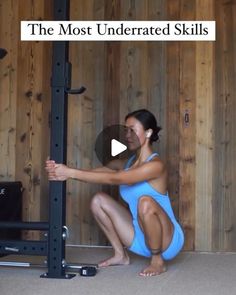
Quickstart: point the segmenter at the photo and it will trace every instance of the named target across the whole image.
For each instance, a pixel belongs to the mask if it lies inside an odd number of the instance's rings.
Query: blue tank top
[[[168,191],[166,194],[162,194],[157,191],[150,185],[148,181],[144,181],[129,185],[120,185],[119,188],[120,194],[123,200],[128,204],[134,221],[138,219],[138,204],[139,198],[145,195],[146,196],[151,196],[163,209],[167,214],[174,224],[176,221],[171,205],[170,200],[168,195]],[[131,164],[135,157],[135,155],[133,155],[127,162],[124,169],[128,170]],[[147,158],[145,162],[151,161],[154,157],[159,155],[157,153],[153,153]]]

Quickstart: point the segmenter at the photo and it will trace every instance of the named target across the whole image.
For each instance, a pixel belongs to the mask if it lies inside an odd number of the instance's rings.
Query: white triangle
[[[126,150],[127,148],[128,147],[115,139],[112,139],[111,142],[111,155],[114,157],[119,154]]]

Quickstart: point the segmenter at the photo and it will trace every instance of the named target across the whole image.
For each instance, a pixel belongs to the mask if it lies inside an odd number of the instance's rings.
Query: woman
[[[159,138],[158,134],[161,128],[157,126],[156,120],[153,114],[147,110],[141,109],[128,114],[125,119],[125,123],[127,131],[127,139],[130,149],[135,150],[134,141],[132,141],[132,130],[139,139],[139,147],[131,158],[125,164],[123,160],[113,161],[110,165],[111,169],[106,167],[102,167],[91,170],[85,170],[73,169],[61,164],[57,164],[51,160],[46,161],[46,169],[49,176],[49,180],[57,180],[62,181],[72,178],[82,181],[94,183],[119,185],[122,198],[129,204],[129,210],[125,207],[113,199],[108,195],[102,192],[97,193],[93,198],[91,204],[91,209],[97,222],[109,240],[114,250],[114,255],[110,258],[100,263],[99,267],[106,267],[112,265],[127,265],[130,261],[126,248],[135,253],[142,256],[150,257],[150,264],[140,272],[140,276],[149,276],[158,275],[166,271],[165,260],[169,260],[175,257],[179,253],[183,246],[184,242],[184,235],[182,230],[175,218],[170,202],[167,190],[167,172],[166,167],[157,154],[152,151],[152,143]]]

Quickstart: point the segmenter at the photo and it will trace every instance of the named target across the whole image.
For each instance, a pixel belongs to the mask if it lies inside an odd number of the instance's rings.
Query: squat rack
[[[47,263],[43,266],[48,268],[48,272],[44,273],[41,277],[50,278],[71,278],[75,274],[67,274],[66,271],[71,270],[77,270],[82,268],[83,264],[68,265],[65,260],[65,242],[68,235],[68,231],[65,218],[66,214],[66,182],[54,181],[49,183],[49,222],[0,222],[0,228],[9,229],[34,230],[46,231],[46,241],[10,240],[0,240],[0,254],[31,255],[47,256]],[[68,60],[69,54],[69,43],[64,41],[57,42],[53,42],[51,91],[52,98],[51,105],[51,133],[50,152],[51,158],[60,163],[66,163],[67,141],[67,121],[68,99],[68,94],[80,94],[87,90],[83,86],[78,89],[71,89],[71,65]],[[69,20],[69,0],[54,0],[54,20]],[[7,262],[0,262],[0,266],[18,266],[23,267],[40,266],[29,263]],[[94,265],[90,271],[94,272],[96,265]]]

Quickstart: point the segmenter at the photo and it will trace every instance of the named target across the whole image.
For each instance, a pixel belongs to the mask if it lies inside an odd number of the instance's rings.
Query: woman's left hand
[[[51,160],[47,160],[46,162],[46,166],[45,168],[48,173],[48,179],[51,181],[64,181],[70,178],[70,168],[67,166],[63,164],[58,164],[54,162],[56,161]]]

